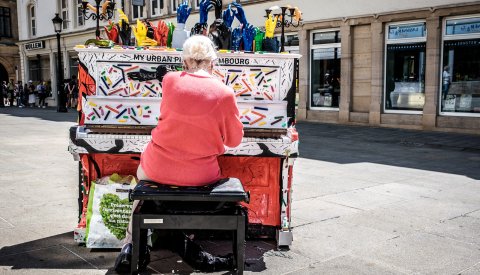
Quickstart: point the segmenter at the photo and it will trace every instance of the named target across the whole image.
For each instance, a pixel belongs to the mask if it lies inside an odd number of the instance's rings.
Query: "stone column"
[[[22,44],[19,45],[20,63],[20,77],[22,81],[23,84],[27,83],[30,78],[29,73],[28,75],[29,70],[28,63],[28,59],[25,54],[24,49],[24,45]]]
[[[369,125],[379,125],[381,121],[382,100],[383,96],[383,71],[384,43],[384,28],[382,22],[373,22],[371,25],[371,68],[371,97],[369,117]]]
[[[342,53],[341,62],[341,89],[340,93],[339,114],[339,123],[349,123],[349,116],[351,108],[352,79],[353,74],[352,69],[353,62],[352,61],[353,57],[352,49],[353,51],[352,38],[352,27],[347,24],[340,27],[341,37],[341,55]]]
[[[425,102],[423,110],[422,124],[424,129],[432,129],[436,127],[436,120],[438,108],[438,103],[440,87],[439,76],[441,71],[440,67],[441,43],[441,19],[438,17],[431,17],[426,20],[427,35],[426,48],[425,98]]]
[[[52,93],[53,99],[55,103],[53,104],[56,104],[57,96],[58,96],[57,87],[57,62],[55,56],[56,50],[55,52],[54,48],[51,48],[51,50],[49,54],[50,66],[51,85],[52,89]],[[53,43],[50,43],[50,45],[53,45]],[[50,106],[50,101],[49,104]]]
[[[309,50],[309,43],[308,34],[307,30],[301,30],[299,33],[299,52],[302,56],[299,62],[299,100],[298,105],[297,116],[296,116],[298,120],[305,120],[307,117],[307,113],[309,98],[309,82],[309,57],[310,59]]]

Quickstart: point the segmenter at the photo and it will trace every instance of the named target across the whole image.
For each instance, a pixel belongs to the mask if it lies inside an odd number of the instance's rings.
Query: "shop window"
[[[146,18],[146,12],[145,3],[142,1],[133,1],[132,4],[132,19],[139,19]]]
[[[35,6],[30,6],[29,11],[30,30],[32,36],[36,36],[36,23],[35,10]]]
[[[78,78],[78,72],[79,60],[77,56],[69,56],[70,75],[70,76],[67,77],[71,78],[73,76],[77,76]]]
[[[162,15],[162,10],[164,6],[164,0],[150,0],[150,4],[151,16],[153,17]]]
[[[384,84],[384,98],[383,103],[385,112],[399,112],[406,113],[423,111],[423,107],[425,102],[425,78],[426,48],[426,33],[425,22],[415,23],[397,24],[387,26],[386,50]]]
[[[28,61],[28,66],[29,70],[28,79],[34,81],[32,82],[46,81],[51,78],[50,77],[50,70],[49,66],[50,62],[48,54],[43,56],[37,56],[36,58],[30,59]]]
[[[76,15],[77,19],[76,24],[77,22],[77,26],[83,26],[85,22],[84,19],[82,4],[83,0],[77,0]]]
[[[291,53],[298,54],[299,52],[299,41],[298,34],[296,33],[287,33],[284,35],[285,39],[285,51]],[[280,43],[281,39],[281,34],[276,34],[275,36],[278,40]]]
[[[67,0],[62,0],[60,1],[61,5],[61,15],[63,20],[62,24],[62,28],[65,29],[69,28],[68,27],[69,18],[68,15],[68,7]]]
[[[310,107],[314,109],[319,108],[338,109],[340,100],[340,92],[341,60],[341,48],[340,43],[341,39],[339,31],[331,31],[329,32],[324,32],[312,33],[311,38],[311,51],[310,74],[311,78],[310,85]]]
[[[11,18],[10,9],[5,7],[0,7],[0,37],[10,37],[12,36],[11,25]]]
[[[480,16],[473,18],[447,19],[445,23],[445,28],[443,38],[443,57],[441,77],[439,88],[439,95],[442,114],[456,114],[472,116],[480,116]]]

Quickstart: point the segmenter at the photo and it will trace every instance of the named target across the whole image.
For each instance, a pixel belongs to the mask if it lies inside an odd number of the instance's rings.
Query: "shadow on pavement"
[[[0,108],[0,114],[5,114],[18,117],[31,117],[38,118],[44,120],[59,122],[77,122],[78,112],[74,109],[68,109],[68,113],[62,113],[56,112],[56,107],[49,107],[44,109],[36,107],[29,108],[23,107],[25,108],[11,107]]]
[[[68,232],[61,234],[10,246],[5,246],[0,249],[0,266],[4,266],[11,267],[12,270],[31,269],[96,269],[107,270],[107,274],[117,274],[112,269],[115,259],[119,252],[119,249],[91,249],[81,246],[74,242],[73,237],[73,232]],[[155,248],[151,254],[151,262],[147,270],[140,274],[166,274],[174,272],[176,274],[189,274],[195,271],[190,266],[183,262],[180,256],[168,250]],[[255,272],[260,272],[266,270],[266,266],[264,261],[264,257],[282,257],[283,251],[276,251],[275,240],[248,240],[247,245],[245,259],[246,259],[245,270]],[[203,240],[199,243],[209,252],[216,255],[223,255],[231,253],[231,241],[227,240],[214,241],[208,240]],[[231,274],[231,272],[227,271],[221,274]]]
[[[342,164],[359,163],[373,163],[401,167],[440,172],[467,176],[474,179],[480,179],[480,135],[422,131],[386,128],[303,122],[299,122],[296,126],[299,133],[300,141],[299,145],[300,157],[310,159]]]

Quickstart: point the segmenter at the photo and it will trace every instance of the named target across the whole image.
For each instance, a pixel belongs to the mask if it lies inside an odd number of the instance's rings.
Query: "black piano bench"
[[[188,229],[211,230],[229,230],[234,231],[233,250],[237,274],[243,274],[245,253],[245,231],[247,218],[239,203],[243,201],[249,203],[249,194],[245,192],[239,179],[233,178],[227,178],[210,185],[197,187],[180,187],[145,181],[140,181],[130,194],[130,199],[144,201],[143,206],[135,210],[132,217],[132,245],[131,274],[138,273],[138,265],[140,246],[140,232],[149,229]],[[155,207],[144,207],[147,205],[155,205]]]

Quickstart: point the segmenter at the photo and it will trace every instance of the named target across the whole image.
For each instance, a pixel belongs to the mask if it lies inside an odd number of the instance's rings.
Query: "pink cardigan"
[[[243,136],[243,125],[239,118],[239,114],[233,90],[213,77],[200,76],[183,72],[175,72],[165,75],[162,84],[163,95],[161,105],[161,114],[157,126],[152,132],[152,139],[141,156],[141,165],[145,173],[150,179],[160,183],[184,186],[198,186],[212,183],[220,179],[220,169],[216,157],[224,153],[224,146],[235,147],[240,144]]]

